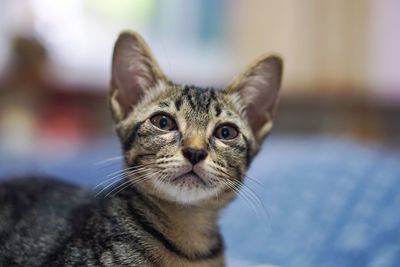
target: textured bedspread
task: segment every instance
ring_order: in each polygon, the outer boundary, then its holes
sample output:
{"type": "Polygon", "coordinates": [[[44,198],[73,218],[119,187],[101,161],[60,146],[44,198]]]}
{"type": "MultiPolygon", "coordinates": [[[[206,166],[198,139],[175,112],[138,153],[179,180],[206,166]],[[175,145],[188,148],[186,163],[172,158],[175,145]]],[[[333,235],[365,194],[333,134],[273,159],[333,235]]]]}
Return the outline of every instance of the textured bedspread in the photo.
{"type": "MultiPolygon", "coordinates": [[[[224,233],[229,266],[253,266],[265,264],[280,266],[308,267],[313,266],[342,266],[395,267],[400,266],[400,150],[395,147],[356,143],[355,141],[328,137],[300,137],[296,136],[276,137],[272,136],[265,144],[257,159],[252,164],[243,193],[223,213],[221,224],[224,233]]],[[[0,175],[19,174],[30,172],[52,174],[64,179],[92,187],[106,179],[106,175],[121,168],[121,159],[99,162],[119,154],[119,146],[115,139],[102,139],[81,150],[64,156],[46,158],[42,156],[13,157],[0,149],[0,175]]]]}

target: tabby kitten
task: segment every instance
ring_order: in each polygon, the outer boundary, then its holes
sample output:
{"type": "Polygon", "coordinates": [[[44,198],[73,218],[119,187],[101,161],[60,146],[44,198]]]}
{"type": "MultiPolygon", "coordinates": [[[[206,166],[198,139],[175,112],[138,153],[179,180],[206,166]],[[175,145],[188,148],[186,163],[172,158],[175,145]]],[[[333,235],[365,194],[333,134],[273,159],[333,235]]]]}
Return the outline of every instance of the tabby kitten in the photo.
{"type": "Polygon", "coordinates": [[[282,70],[282,60],[274,56],[262,58],[249,67],[226,87],[220,90],[175,84],[164,75],[144,41],[137,33],[124,32],[119,37],[115,45],[112,63],[112,77],[109,101],[117,132],[121,140],[126,167],[125,178],[119,184],[95,197],[92,191],[46,178],[20,179],[0,184],[0,266],[224,266],[223,245],[217,222],[219,211],[234,197],[242,182],[245,171],[271,128],[278,95],[282,70]]]}

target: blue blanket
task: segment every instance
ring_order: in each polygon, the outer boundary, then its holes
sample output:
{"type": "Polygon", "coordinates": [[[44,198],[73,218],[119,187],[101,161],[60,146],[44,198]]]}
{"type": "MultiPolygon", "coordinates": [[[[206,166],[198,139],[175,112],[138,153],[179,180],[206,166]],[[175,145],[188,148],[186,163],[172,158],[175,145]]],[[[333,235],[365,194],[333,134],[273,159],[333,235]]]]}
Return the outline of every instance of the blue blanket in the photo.
{"type": "MultiPolygon", "coordinates": [[[[290,136],[278,137],[272,136],[265,144],[251,168],[241,195],[224,211],[221,220],[221,226],[225,239],[229,266],[250,266],[264,264],[301,267],[320,266],[349,266],[394,267],[400,266],[400,150],[390,147],[359,143],[353,140],[313,136],[290,136]]],[[[0,175],[31,172],[52,174],[66,180],[92,187],[105,180],[107,175],[121,168],[121,158],[100,162],[120,154],[118,142],[114,139],[106,138],[95,142],[81,151],[74,152],[73,155],[47,158],[31,156],[20,158],[11,156],[0,149],[0,175]]]]}

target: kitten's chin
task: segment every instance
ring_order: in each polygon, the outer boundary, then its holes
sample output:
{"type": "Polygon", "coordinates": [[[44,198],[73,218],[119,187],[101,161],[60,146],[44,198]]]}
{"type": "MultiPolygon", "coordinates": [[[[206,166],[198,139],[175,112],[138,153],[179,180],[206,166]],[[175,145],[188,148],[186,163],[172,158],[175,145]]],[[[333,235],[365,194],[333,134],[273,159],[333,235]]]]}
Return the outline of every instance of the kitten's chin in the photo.
{"type": "Polygon", "coordinates": [[[198,175],[192,171],[188,172],[190,173],[186,173],[175,178],[171,180],[171,183],[174,184],[181,186],[196,187],[196,186],[209,187],[209,186],[206,181],[205,181],[198,175]]]}
{"type": "Polygon", "coordinates": [[[155,188],[163,193],[168,200],[185,204],[194,204],[215,197],[221,190],[217,187],[211,187],[200,177],[194,173],[190,172],[177,177],[169,181],[161,182],[163,181],[155,180],[153,181],[155,188]]]}

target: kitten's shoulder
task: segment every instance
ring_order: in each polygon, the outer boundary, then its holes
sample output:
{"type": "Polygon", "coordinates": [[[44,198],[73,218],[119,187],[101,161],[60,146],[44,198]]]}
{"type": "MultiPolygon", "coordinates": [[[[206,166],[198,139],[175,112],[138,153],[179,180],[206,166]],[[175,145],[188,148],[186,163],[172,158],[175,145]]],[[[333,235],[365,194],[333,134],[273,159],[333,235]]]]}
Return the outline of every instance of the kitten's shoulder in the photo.
{"type": "Polygon", "coordinates": [[[42,191],[55,190],[59,189],[60,190],[80,190],[81,188],[77,185],[65,182],[54,177],[48,176],[40,176],[22,176],[8,177],[4,179],[0,179],[0,194],[5,191],[14,190],[20,190],[26,192],[42,191]]]}
{"type": "Polygon", "coordinates": [[[27,205],[30,202],[35,202],[41,199],[47,199],[48,201],[55,200],[61,201],[63,199],[68,199],[71,201],[86,198],[90,195],[90,191],[88,189],[82,188],[77,185],[65,182],[53,177],[47,176],[27,176],[23,177],[10,177],[4,180],[0,181],[0,204],[5,202],[12,203],[25,202],[27,205]]]}

